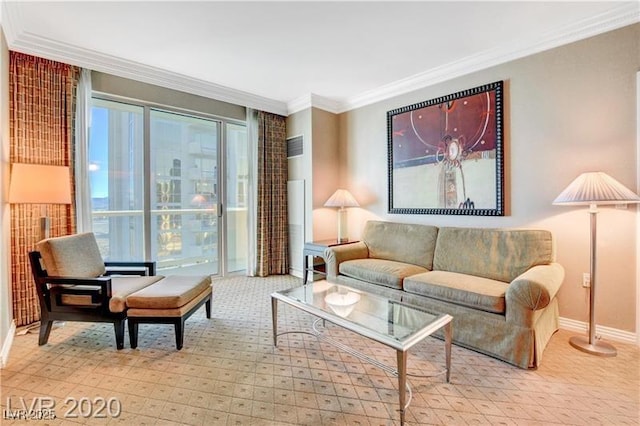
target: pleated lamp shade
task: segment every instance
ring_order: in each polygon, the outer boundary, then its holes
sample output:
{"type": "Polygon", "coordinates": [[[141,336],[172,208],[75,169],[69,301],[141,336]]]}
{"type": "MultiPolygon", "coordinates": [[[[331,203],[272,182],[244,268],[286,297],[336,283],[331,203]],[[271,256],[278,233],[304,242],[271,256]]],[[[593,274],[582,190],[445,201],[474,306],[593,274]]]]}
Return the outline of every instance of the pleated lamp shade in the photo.
{"type": "Polygon", "coordinates": [[[358,207],[359,205],[353,196],[348,190],[342,189],[337,189],[334,193],[326,202],[324,205],[326,207],[338,207],[342,208],[347,207],[358,207]]]}
{"type": "Polygon", "coordinates": [[[592,204],[599,205],[622,204],[633,203],[640,203],[640,197],[635,193],[607,174],[602,172],[589,172],[579,175],[553,202],[553,204],[572,205],[588,205],[592,204]]]}

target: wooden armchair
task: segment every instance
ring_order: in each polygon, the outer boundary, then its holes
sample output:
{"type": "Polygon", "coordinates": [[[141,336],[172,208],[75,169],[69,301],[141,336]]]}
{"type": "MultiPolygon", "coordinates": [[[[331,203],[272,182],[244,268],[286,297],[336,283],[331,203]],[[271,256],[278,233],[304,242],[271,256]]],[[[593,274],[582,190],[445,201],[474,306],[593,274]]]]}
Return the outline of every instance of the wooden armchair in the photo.
{"type": "Polygon", "coordinates": [[[109,322],[114,324],[117,349],[123,349],[126,314],[125,299],[129,294],[153,284],[164,277],[155,275],[155,262],[103,262],[94,234],[86,233],[47,239],[37,243],[37,250],[28,253],[41,309],[41,324],[39,336],[39,345],[46,345],[54,321],[109,322]]]}

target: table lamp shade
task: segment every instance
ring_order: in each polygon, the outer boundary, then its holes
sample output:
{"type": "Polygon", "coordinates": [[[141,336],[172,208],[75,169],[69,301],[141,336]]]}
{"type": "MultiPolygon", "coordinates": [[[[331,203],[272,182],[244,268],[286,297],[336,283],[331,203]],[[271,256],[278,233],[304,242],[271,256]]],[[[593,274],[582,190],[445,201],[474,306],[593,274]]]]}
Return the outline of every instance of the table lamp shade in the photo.
{"type": "Polygon", "coordinates": [[[324,205],[326,207],[338,207],[342,208],[345,207],[358,207],[359,205],[353,196],[348,190],[342,189],[337,189],[334,193],[326,202],[324,205]]]}
{"type": "Polygon", "coordinates": [[[342,242],[348,242],[347,213],[346,207],[357,207],[360,205],[349,191],[344,189],[337,189],[334,193],[326,202],[323,206],[328,207],[338,207],[338,234],[337,241],[342,242]]]}
{"type": "Polygon", "coordinates": [[[640,203],[640,197],[632,191],[610,176],[602,172],[588,172],[580,175],[554,200],[553,204],[574,205],[588,205],[593,204],[600,205],[634,203],[640,203]]]}
{"type": "Polygon", "coordinates": [[[9,202],[15,204],[71,204],[71,191],[69,167],[59,166],[14,163],[12,166],[9,193],[9,202]]]}

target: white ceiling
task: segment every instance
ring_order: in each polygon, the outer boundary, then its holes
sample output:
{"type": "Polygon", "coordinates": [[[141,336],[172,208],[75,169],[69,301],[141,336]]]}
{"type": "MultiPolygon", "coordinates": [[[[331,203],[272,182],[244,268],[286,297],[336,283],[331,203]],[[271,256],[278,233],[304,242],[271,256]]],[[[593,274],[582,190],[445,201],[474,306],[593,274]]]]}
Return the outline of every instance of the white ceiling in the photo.
{"type": "Polygon", "coordinates": [[[512,1],[426,2],[211,2],[137,2],[89,1],[55,2],[4,1],[1,19],[10,49],[143,81],[270,111],[285,114],[313,105],[335,112],[340,112],[457,76],[636,22],[640,20],[639,2],[516,2],[512,1]]]}

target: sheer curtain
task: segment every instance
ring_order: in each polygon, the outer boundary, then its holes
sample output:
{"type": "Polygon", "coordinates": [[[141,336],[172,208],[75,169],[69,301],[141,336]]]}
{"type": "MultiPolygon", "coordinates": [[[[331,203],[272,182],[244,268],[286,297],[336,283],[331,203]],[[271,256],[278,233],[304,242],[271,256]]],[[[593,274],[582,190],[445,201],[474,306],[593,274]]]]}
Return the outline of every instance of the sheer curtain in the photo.
{"type": "Polygon", "coordinates": [[[92,94],[91,75],[91,70],[87,69],[82,69],[79,80],[76,93],[75,136],[75,170],[76,200],[77,232],[90,232],[92,228],[91,205],[91,195],[89,169],[89,134],[91,123],[91,98],[92,94]]]}
{"type": "MultiPolygon", "coordinates": [[[[79,69],[69,65],[11,51],[10,56],[9,91],[10,127],[10,162],[48,165],[69,166],[72,171],[73,113],[79,69]]],[[[11,280],[14,318],[17,326],[27,325],[40,320],[39,303],[31,274],[27,251],[33,250],[38,238],[37,218],[40,214],[37,206],[26,204],[11,204],[11,280]]],[[[75,233],[75,205],[48,205],[48,212],[51,222],[50,233],[52,237],[75,233]]],[[[72,200],[75,194],[72,178],[72,200]]]]}
{"type": "Polygon", "coordinates": [[[247,222],[248,237],[247,276],[257,276],[257,181],[258,159],[257,161],[258,145],[258,111],[253,109],[247,108],[247,118],[248,158],[249,163],[248,192],[248,201],[247,199],[248,209],[247,222]]]}

